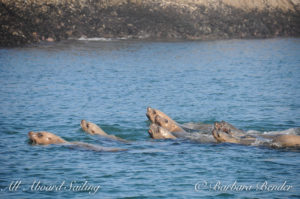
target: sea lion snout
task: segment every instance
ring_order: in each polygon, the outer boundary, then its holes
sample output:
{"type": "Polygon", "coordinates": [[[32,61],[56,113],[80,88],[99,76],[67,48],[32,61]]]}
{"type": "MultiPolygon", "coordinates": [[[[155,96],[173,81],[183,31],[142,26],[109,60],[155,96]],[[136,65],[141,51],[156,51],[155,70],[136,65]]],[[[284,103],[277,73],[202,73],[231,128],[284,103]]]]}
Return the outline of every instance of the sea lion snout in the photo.
{"type": "Polygon", "coordinates": [[[88,122],[85,120],[81,120],[81,121],[80,125],[84,131],[87,131],[89,127],[89,122],[88,122]]]}
{"type": "Polygon", "coordinates": [[[32,131],[31,130],[28,134],[29,140],[33,143],[31,144],[36,144],[37,143],[36,138],[36,133],[35,133],[32,131]]]}
{"type": "Polygon", "coordinates": [[[85,120],[81,120],[81,124],[80,122],[81,126],[82,126],[87,123],[86,122],[85,120]]]}
{"type": "Polygon", "coordinates": [[[36,137],[36,133],[32,131],[31,130],[28,134],[29,139],[33,141],[34,141],[36,137]]]}
{"type": "Polygon", "coordinates": [[[148,133],[151,138],[153,138],[153,133],[151,129],[150,130],[149,128],[148,133]]]}
{"type": "Polygon", "coordinates": [[[31,131],[29,132],[28,133],[28,137],[30,137],[34,135],[34,133],[35,132],[31,131]]]}
{"type": "Polygon", "coordinates": [[[221,123],[217,122],[215,122],[214,125],[214,129],[216,130],[220,130],[221,128],[221,123]]]}
{"type": "Polygon", "coordinates": [[[151,108],[152,107],[147,107],[147,113],[149,113],[156,114],[156,113],[155,109],[151,108]]]}
{"type": "Polygon", "coordinates": [[[148,119],[152,122],[154,122],[155,117],[156,113],[154,109],[150,107],[147,107],[147,110],[146,115],[148,119]]]}
{"type": "Polygon", "coordinates": [[[149,114],[151,110],[150,106],[149,108],[148,106],[147,109],[146,115],[149,120],[150,120],[150,115],[149,114]]]}
{"type": "Polygon", "coordinates": [[[149,127],[148,133],[151,138],[155,139],[156,135],[155,137],[157,130],[157,125],[152,123],[149,127]]]}

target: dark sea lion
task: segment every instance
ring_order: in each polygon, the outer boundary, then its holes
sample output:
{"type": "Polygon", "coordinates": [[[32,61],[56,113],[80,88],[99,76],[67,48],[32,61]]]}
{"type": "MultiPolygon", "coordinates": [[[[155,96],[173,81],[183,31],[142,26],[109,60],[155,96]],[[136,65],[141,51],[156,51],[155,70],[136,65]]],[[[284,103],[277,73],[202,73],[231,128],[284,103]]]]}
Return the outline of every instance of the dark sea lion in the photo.
{"type": "Polygon", "coordinates": [[[38,132],[34,132],[32,131],[28,133],[29,140],[35,145],[41,145],[58,144],[62,144],[70,146],[74,146],[90,150],[97,151],[117,152],[118,151],[124,151],[127,149],[114,148],[110,148],[94,145],[88,143],[80,142],[68,142],[60,137],[52,133],[44,131],[38,132]]]}

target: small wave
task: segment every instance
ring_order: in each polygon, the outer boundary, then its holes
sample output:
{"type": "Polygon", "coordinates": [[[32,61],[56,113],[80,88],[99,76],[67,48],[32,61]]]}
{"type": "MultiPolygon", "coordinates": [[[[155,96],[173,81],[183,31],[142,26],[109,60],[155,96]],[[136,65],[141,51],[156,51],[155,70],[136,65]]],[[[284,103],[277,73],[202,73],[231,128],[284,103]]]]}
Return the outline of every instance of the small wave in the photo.
{"type": "Polygon", "coordinates": [[[128,153],[138,153],[147,154],[158,153],[162,153],[167,152],[167,151],[159,149],[139,149],[141,150],[135,149],[137,150],[133,150],[128,153]]]}
{"type": "Polygon", "coordinates": [[[253,146],[263,146],[270,145],[272,143],[272,139],[265,138],[261,137],[256,137],[255,141],[250,145],[253,146]]]}
{"type": "Polygon", "coordinates": [[[259,131],[253,130],[249,130],[245,133],[247,134],[254,135],[262,133],[259,131]]]}
{"type": "Polygon", "coordinates": [[[96,37],[90,38],[83,36],[77,39],[80,41],[112,41],[123,40],[130,39],[130,37],[124,37],[116,38],[112,38],[96,37]]]}
{"type": "Polygon", "coordinates": [[[275,131],[263,132],[263,134],[271,135],[284,134],[289,134],[300,135],[300,128],[291,128],[286,130],[280,131],[275,131]]]}
{"type": "Polygon", "coordinates": [[[96,38],[98,37],[93,38],[81,37],[77,40],[82,41],[110,41],[113,39],[109,38],[96,38]]]}
{"type": "Polygon", "coordinates": [[[298,127],[294,128],[292,128],[281,131],[266,131],[262,132],[254,130],[248,130],[246,133],[246,134],[251,135],[262,135],[260,134],[267,135],[278,135],[287,134],[300,135],[300,128],[298,127]]]}
{"type": "Polygon", "coordinates": [[[255,137],[255,141],[250,145],[254,146],[266,146],[274,148],[282,148],[283,146],[280,142],[276,142],[275,139],[277,137],[280,135],[299,135],[300,133],[300,128],[298,127],[296,128],[291,128],[286,130],[280,131],[269,131],[261,132],[253,130],[251,130],[247,131],[247,134],[255,137]]]}

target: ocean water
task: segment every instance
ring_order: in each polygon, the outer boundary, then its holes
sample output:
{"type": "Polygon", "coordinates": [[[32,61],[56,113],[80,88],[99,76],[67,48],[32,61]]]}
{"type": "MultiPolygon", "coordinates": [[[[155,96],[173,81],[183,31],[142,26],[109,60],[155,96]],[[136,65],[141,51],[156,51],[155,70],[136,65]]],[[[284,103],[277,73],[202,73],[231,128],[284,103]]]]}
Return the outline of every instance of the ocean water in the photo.
{"type": "Polygon", "coordinates": [[[243,130],[268,131],[279,131],[300,126],[300,39],[286,38],[282,39],[209,41],[203,42],[164,42],[120,40],[100,41],[66,41],[22,48],[0,49],[0,198],[250,198],[300,198],[300,150],[278,149],[230,144],[201,144],[184,140],[151,140],[147,132],[149,123],[145,115],[148,106],[161,110],[180,123],[193,122],[211,123],[224,120],[243,130]],[[117,147],[129,150],[121,152],[98,152],[58,145],[40,146],[33,146],[29,144],[27,136],[28,131],[50,131],[69,141],[80,141],[108,147],[117,147]],[[86,134],[79,128],[82,119],[94,122],[107,132],[131,141],[130,143],[122,143],[86,134]]]}

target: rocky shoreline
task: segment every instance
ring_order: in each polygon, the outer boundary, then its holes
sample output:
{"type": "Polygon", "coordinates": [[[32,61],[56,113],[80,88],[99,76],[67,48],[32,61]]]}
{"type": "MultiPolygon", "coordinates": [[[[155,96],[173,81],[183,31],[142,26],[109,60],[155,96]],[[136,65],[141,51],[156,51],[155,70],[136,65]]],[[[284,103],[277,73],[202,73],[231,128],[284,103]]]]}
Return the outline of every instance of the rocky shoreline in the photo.
{"type": "Polygon", "coordinates": [[[232,3],[228,0],[189,0],[185,1],[181,0],[174,1],[166,0],[89,0],[1,0],[0,5],[0,19],[1,23],[0,30],[0,47],[19,46],[35,43],[42,41],[58,41],[73,38],[87,37],[118,38],[147,39],[172,39],[205,40],[243,38],[295,37],[300,37],[300,4],[299,0],[253,0],[254,4],[247,4],[245,0],[240,0],[240,4],[232,3]],[[275,5],[274,2],[280,2],[275,5]]]}

